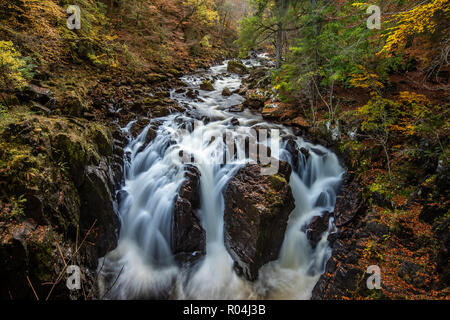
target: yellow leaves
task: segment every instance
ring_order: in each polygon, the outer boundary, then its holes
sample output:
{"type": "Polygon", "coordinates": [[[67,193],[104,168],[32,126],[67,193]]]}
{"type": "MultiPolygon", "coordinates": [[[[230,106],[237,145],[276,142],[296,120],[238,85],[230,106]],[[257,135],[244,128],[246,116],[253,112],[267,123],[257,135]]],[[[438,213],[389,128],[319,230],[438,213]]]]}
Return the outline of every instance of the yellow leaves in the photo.
{"type": "Polygon", "coordinates": [[[431,102],[423,95],[417,93],[404,91],[400,93],[397,99],[398,103],[388,99],[383,99],[379,97],[375,97],[362,107],[357,110],[363,120],[361,126],[362,131],[367,131],[383,129],[398,133],[406,136],[410,136],[416,134],[424,120],[433,112],[431,102]]]}
{"type": "Polygon", "coordinates": [[[352,3],[352,7],[353,6],[359,9],[364,10],[368,8],[369,6],[370,5],[366,3],[354,2],[356,3],[352,3]]]}
{"type": "Polygon", "coordinates": [[[438,22],[434,19],[436,14],[441,11],[446,17],[450,11],[450,5],[448,0],[436,0],[425,4],[419,5],[408,11],[395,14],[392,19],[387,22],[393,22],[396,26],[387,29],[388,33],[385,45],[378,54],[385,54],[390,56],[394,50],[403,48],[405,45],[409,37],[415,35],[421,35],[425,33],[433,34],[435,32],[438,22]]]}
{"type": "Polygon", "coordinates": [[[411,104],[416,103],[425,105],[429,105],[430,103],[429,99],[425,96],[421,94],[418,94],[413,92],[403,91],[405,92],[400,92],[399,97],[400,101],[406,104],[411,104]]]}
{"type": "Polygon", "coordinates": [[[409,123],[409,119],[402,119],[401,121],[400,119],[400,124],[395,124],[390,126],[390,130],[399,132],[408,136],[409,135],[414,135],[416,131],[416,127],[409,123]]]}
{"type": "Polygon", "coordinates": [[[369,71],[362,66],[360,65],[359,67],[361,71],[361,73],[354,75],[350,82],[354,87],[364,88],[372,90],[380,89],[383,88],[383,84],[379,81],[379,77],[377,74],[369,72],[369,71]]]}
{"type": "Polygon", "coordinates": [[[217,12],[214,7],[214,1],[210,0],[185,0],[184,3],[187,6],[191,7],[193,11],[193,15],[198,19],[200,23],[203,23],[209,25],[213,24],[218,20],[219,16],[217,12]]]}
{"type": "Polygon", "coordinates": [[[27,64],[20,58],[22,57],[20,53],[16,51],[11,41],[0,41],[0,89],[10,89],[21,88],[26,85],[26,81],[23,75],[21,69],[27,64]]]}

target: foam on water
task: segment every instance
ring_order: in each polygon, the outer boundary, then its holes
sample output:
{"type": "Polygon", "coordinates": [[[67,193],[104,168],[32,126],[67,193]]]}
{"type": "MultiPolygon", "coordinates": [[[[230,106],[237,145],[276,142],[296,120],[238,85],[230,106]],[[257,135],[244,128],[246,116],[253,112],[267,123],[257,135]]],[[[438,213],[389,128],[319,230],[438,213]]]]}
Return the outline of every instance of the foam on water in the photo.
{"type": "MultiPolygon", "coordinates": [[[[125,183],[121,192],[125,194],[119,208],[121,223],[121,229],[118,247],[99,261],[99,284],[102,297],[115,299],[158,298],[193,299],[308,299],[331,253],[327,240],[327,231],[314,250],[306,237],[305,227],[313,217],[334,209],[337,190],[342,178],[343,170],[334,154],[323,147],[310,144],[299,137],[295,137],[299,150],[302,146],[310,151],[310,156],[307,160],[301,152],[298,172],[293,172],[290,181],[296,205],[290,216],[279,259],[261,267],[258,280],[252,283],[237,276],[233,270],[233,262],[224,245],[223,228],[224,199],[222,193],[227,183],[244,163],[235,159],[224,164],[222,151],[227,147],[222,139],[211,139],[207,137],[221,137],[225,130],[232,129],[234,138],[251,137],[253,127],[280,129],[281,159],[292,163],[291,156],[285,148],[285,137],[293,137],[290,128],[265,122],[260,116],[247,111],[237,114],[226,111],[230,106],[242,103],[244,98],[236,94],[226,98],[221,95],[223,89],[228,88],[232,91],[239,88],[242,78],[226,72],[227,60],[222,64],[203,72],[181,78],[191,88],[195,90],[204,79],[212,79],[215,90],[210,92],[200,91],[199,99],[193,100],[180,93],[171,92],[172,98],[188,107],[186,114],[174,114],[158,119],[159,125],[156,138],[142,150],[147,132],[156,121],[152,120],[139,136],[132,140],[124,151],[129,155],[125,167],[125,183]],[[170,244],[171,234],[171,219],[175,198],[184,180],[185,166],[179,155],[181,150],[194,156],[196,165],[201,173],[201,200],[200,219],[206,232],[207,254],[188,269],[181,270],[175,263],[170,244]],[[240,124],[238,129],[229,122],[233,117],[237,117],[240,124]],[[205,116],[211,118],[210,122],[198,120],[205,116]]],[[[256,60],[245,60],[247,66],[260,65],[256,60]]],[[[132,123],[122,130],[129,133],[132,123]]],[[[272,137],[264,142],[271,147],[272,137]]],[[[331,221],[329,231],[333,229],[331,221]]]]}

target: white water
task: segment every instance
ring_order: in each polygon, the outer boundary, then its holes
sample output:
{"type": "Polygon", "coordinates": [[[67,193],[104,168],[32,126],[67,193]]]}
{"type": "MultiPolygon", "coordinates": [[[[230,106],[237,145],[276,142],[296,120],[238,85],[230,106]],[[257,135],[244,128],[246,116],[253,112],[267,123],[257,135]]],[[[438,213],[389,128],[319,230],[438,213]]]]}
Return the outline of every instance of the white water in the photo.
{"type": "MultiPolygon", "coordinates": [[[[183,78],[190,88],[197,89],[204,78],[216,77],[213,83],[216,90],[211,92],[200,91],[199,100],[194,101],[181,94],[172,93],[172,98],[187,106],[189,111],[185,114],[175,114],[152,121],[137,138],[131,141],[125,151],[130,155],[125,167],[125,184],[122,191],[127,194],[120,206],[121,231],[118,247],[100,260],[99,267],[100,274],[99,281],[101,296],[114,299],[157,298],[196,299],[308,299],[331,253],[325,233],[314,251],[310,245],[304,230],[309,221],[326,210],[332,211],[335,203],[335,193],[340,183],[343,172],[335,155],[320,146],[314,146],[296,137],[297,146],[309,149],[314,148],[326,154],[321,156],[312,151],[307,162],[301,152],[298,172],[293,172],[290,181],[296,204],[290,216],[279,259],[267,264],[260,269],[258,281],[252,283],[238,277],[233,270],[233,262],[224,245],[223,234],[223,219],[224,203],[222,192],[226,184],[244,163],[236,160],[221,166],[222,153],[224,146],[223,139],[216,139],[208,145],[209,137],[221,136],[226,129],[234,129],[232,135],[236,138],[250,136],[252,128],[259,127],[279,129],[281,138],[293,135],[291,130],[282,126],[267,123],[259,116],[247,111],[235,114],[227,112],[228,107],[241,103],[244,99],[236,94],[229,97],[221,97],[222,89],[226,87],[232,91],[239,88],[241,81],[240,76],[226,74],[226,62],[207,71],[183,78]],[[191,153],[194,157],[201,174],[201,222],[206,232],[207,242],[207,254],[188,270],[177,267],[170,249],[171,229],[171,216],[175,198],[184,178],[184,165],[178,156],[180,150],[191,153]],[[159,125],[156,138],[139,153],[149,127],[159,121],[159,125]],[[240,124],[238,130],[230,124],[231,117],[238,117],[240,124]],[[203,116],[211,117],[211,121],[207,123],[198,120],[203,116]],[[196,118],[195,126],[191,125],[196,118]]],[[[281,158],[291,162],[291,157],[282,144],[281,158]]],[[[258,65],[255,60],[247,60],[246,65],[258,65]]],[[[123,129],[126,133],[132,124],[123,129]]],[[[268,138],[266,145],[273,141],[268,138]]],[[[330,233],[333,227],[330,221],[330,233]]]]}

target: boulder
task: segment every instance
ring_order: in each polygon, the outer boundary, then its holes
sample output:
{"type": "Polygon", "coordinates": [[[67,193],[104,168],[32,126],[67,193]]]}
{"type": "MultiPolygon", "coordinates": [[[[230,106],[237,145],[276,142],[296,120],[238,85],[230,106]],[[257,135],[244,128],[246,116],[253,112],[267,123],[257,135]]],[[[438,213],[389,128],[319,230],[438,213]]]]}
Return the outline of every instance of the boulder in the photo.
{"type": "Polygon", "coordinates": [[[251,70],[249,76],[244,81],[248,86],[248,88],[252,89],[259,88],[263,88],[269,85],[271,80],[270,77],[270,73],[268,68],[261,66],[262,67],[257,67],[251,70]]]}
{"type": "Polygon", "coordinates": [[[320,216],[315,216],[311,221],[306,231],[306,235],[312,246],[314,248],[316,247],[321,238],[323,233],[328,230],[329,222],[331,215],[328,211],[326,211],[320,216]]]}
{"type": "Polygon", "coordinates": [[[337,197],[336,204],[334,211],[335,223],[337,227],[343,226],[352,221],[356,214],[362,210],[362,206],[363,204],[361,196],[361,188],[358,183],[355,181],[350,184],[346,185],[346,187],[341,191],[339,196],[337,197]]]}
{"type": "Polygon", "coordinates": [[[226,96],[227,97],[232,95],[232,93],[229,88],[224,88],[222,92],[222,96],[226,96]]]}
{"type": "Polygon", "coordinates": [[[200,256],[204,254],[206,250],[206,235],[198,215],[198,210],[200,207],[200,180],[201,172],[195,167],[189,164],[185,173],[185,179],[175,200],[174,211],[172,219],[172,251],[179,263],[182,264],[189,261],[190,256],[200,256]]]}
{"type": "Polygon", "coordinates": [[[44,105],[48,102],[53,98],[53,95],[50,89],[40,87],[36,85],[32,84],[30,84],[20,93],[19,98],[20,100],[27,101],[33,101],[38,102],[43,105],[44,105]]]}
{"type": "Polygon", "coordinates": [[[191,98],[189,99],[194,99],[198,97],[199,93],[197,90],[188,89],[188,91],[186,93],[186,97],[191,98]]]}
{"type": "Polygon", "coordinates": [[[204,80],[200,86],[200,89],[206,91],[214,91],[214,87],[210,80],[204,80]]]}
{"type": "Polygon", "coordinates": [[[84,112],[88,110],[88,108],[84,103],[80,97],[74,92],[70,91],[61,99],[60,103],[62,111],[67,115],[76,117],[80,117],[82,116],[84,112]]]}
{"type": "Polygon", "coordinates": [[[261,175],[261,165],[249,165],[240,169],[228,184],[224,193],[225,201],[224,222],[225,244],[227,249],[235,262],[235,269],[247,279],[254,282],[258,277],[258,271],[261,266],[278,258],[290,212],[294,209],[295,205],[291,189],[289,185],[289,180],[291,169],[288,163],[280,160],[280,171],[274,175],[261,175]]]}
{"type": "Polygon", "coordinates": [[[229,112],[242,112],[244,111],[244,107],[243,104],[241,104],[233,106],[228,109],[229,112]]]}
{"type": "Polygon", "coordinates": [[[246,66],[240,62],[236,60],[230,60],[228,63],[227,67],[227,71],[233,73],[239,74],[240,75],[244,75],[248,73],[248,70],[246,66]]]}
{"type": "Polygon", "coordinates": [[[234,126],[239,126],[240,124],[239,120],[235,117],[234,117],[230,120],[230,124],[234,126]]]}

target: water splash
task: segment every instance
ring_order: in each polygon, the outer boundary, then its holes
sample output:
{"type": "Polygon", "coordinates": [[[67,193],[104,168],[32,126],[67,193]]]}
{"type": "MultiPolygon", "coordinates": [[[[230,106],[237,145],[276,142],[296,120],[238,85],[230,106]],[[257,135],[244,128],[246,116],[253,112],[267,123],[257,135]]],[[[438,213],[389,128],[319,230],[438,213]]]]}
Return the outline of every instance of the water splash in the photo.
{"type": "MultiPolygon", "coordinates": [[[[242,103],[244,98],[237,94],[226,97],[221,96],[222,89],[238,90],[243,78],[226,72],[227,61],[220,65],[215,66],[204,72],[182,78],[191,89],[196,89],[204,79],[211,79],[216,90],[209,92],[200,90],[198,99],[187,98],[183,93],[172,92],[171,97],[189,108],[185,114],[174,114],[158,119],[157,137],[145,147],[145,139],[148,129],[157,122],[153,119],[139,136],[130,142],[125,151],[128,156],[125,167],[125,183],[121,192],[124,196],[120,204],[121,231],[118,247],[99,261],[99,284],[101,295],[111,299],[162,298],[187,299],[308,299],[331,253],[327,240],[328,232],[324,234],[315,249],[311,247],[304,230],[312,218],[334,208],[337,190],[342,178],[343,171],[335,155],[323,147],[313,145],[293,135],[289,128],[265,122],[260,115],[247,110],[237,114],[226,111],[229,107],[242,103]],[[285,142],[287,137],[295,138],[296,146],[310,150],[308,159],[299,151],[299,163],[297,172],[293,171],[290,182],[296,205],[290,216],[279,259],[268,263],[260,269],[258,280],[252,283],[238,277],[233,270],[233,262],[224,245],[223,232],[224,199],[222,193],[227,183],[244,163],[237,158],[223,164],[223,150],[228,149],[223,139],[209,139],[204,137],[221,137],[225,130],[233,129],[234,138],[250,136],[256,126],[280,130],[280,140],[285,142]],[[180,269],[175,263],[170,247],[172,214],[175,198],[184,180],[185,165],[180,158],[180,151],[186,152],[194,157],[201,175],[201,208],[199,212],[202,225],[206,232],[207,254],[188,269],[180,269]],[[230,120],[235,117],[239,120],[238,130],[230,120]],[[206,115],[211,121],[202,121],[206,115]]],[[[293,164],[291,156],[283,144],[280,158],[293,164]]],[[[256,60],[245,60],[247,66],[260,65],[256,60]]],[[[131,123],[123,131],[129,132],[131,123]]],[[[265,143],[269,146],[270,138],[265,143]]]]}

